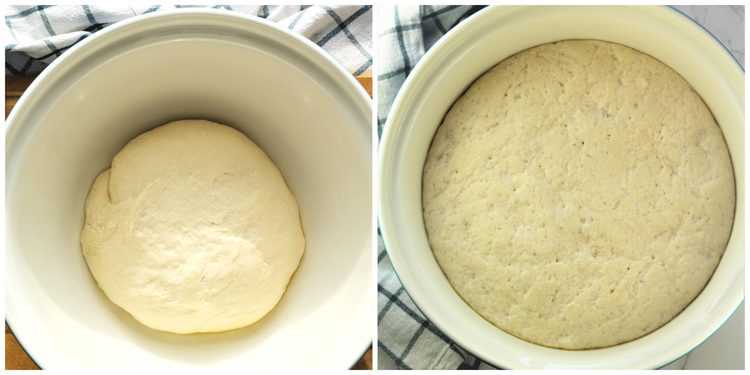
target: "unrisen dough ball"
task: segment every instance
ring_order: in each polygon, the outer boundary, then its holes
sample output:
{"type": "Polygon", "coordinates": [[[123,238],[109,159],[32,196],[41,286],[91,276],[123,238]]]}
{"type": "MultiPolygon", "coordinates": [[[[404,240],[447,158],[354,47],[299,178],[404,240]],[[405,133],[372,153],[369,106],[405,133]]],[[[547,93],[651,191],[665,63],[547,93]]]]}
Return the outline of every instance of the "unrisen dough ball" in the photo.
{"type": "Polygon", "coordinates": [[[170,123],[142,134],[131,141],[115,156],[111,167],[96,178],[86,201],[86,217],[81,240],[84,257],[96,281],[109,298],[144,324],[154,329],[178,333],[213,332],[228,330],[252,324],[268,313],[280,300],[303,254],[305,243],[297,205],[280,172],[264,152],[242,133],[227,126],[200,120],[184,120],[170,123]]]}
{"type": "Polygon", "coordinates": [[[565,41],[531,48],[505,60],[478,79],[453,105],[439,128],[428,153],[423,178],[424,219],[433,253],[456,292],[480,315],[507,332],[534,343],[557,348],[580,349],[611,346],[643,336],[671,320],[699,294],[717,266],[730,235],[735,207],[735,190],[733,171],[725,141],[708,108],[683,78],[660,61],[622,45],[597,41],[565,41]]]}

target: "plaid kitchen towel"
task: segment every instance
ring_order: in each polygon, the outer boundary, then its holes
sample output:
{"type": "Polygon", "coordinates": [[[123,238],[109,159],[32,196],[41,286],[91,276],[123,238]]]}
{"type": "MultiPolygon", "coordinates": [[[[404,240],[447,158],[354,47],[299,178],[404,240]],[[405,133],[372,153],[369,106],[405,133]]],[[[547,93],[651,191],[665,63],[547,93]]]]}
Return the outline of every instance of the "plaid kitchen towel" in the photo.
{"type": "MultiPolygon", "coordinates": [[[[379,350],[378,369],[494,369],[490,365],[475,357],[454,343],[422,314],[406,292],[396,275],[387,254],[382,238],[378,234],[378,315],[379,325],[378,346],[379,350]]],[[[378,100],[378,129],[381,133],[393,100],[408,75],[428,49],[450,29],[482,8],[478,6],[393,6],[380,13],[376,20],[378,62],[377,66],[378,100]]],[[[708,29],[721,41],[740,64],[744,66],[744,6],[676,6],[677,10],[689,16],[708,29]]],[[[676,361],[664,368],[682,368],[685,359],[676,361]]]]}
{"type": "MultiPolygon", "coordinates": [[[[378,234],[378,369],[494,369],[494,367],[478,359],[454,343],[422,314],[408,295],[397,277],[385,250],[382,238],[378,234]]],[[[378,130],[382,130],[392,103],[403,82],[422,56],[438,39],[462,21],[483,8],[482,6],[394,6],[379,14],[376,30],[378,37],[376,46],[378,55],[377,73],[378,95],[378,130]]]]}
{"type": "MultiPolygon", "coordinates": [[[[5,11],[4,41],[6,54],[6,74],[20,75],[37,73],[70,47],[99,30],[119,21],[138,15],[170,9],[196,6],[166,5],[140,6],[114,5],[64,5],[6,6],[5,11]]],[[[261,17],[276,22],[284,27],[301,34],[320,46],[349,71],[358,76],[372,66],[372,38],[371,34],[372,16],[371,6],[274,6],[252,5],[214,5],[205,7],[228,10],[261,17]]]]}
{"type": "Polygon", "coordinates": [[[378,87],[378,128],[381,132],[391,105],[400,87],[417,62],[434,43],[449,30],[468,17],[484,7],[481,6],[396,6],[390,7],[378,17],[377,33],[378,37],[377,45],[379,58],[378,63],[377,83],[378,87]]]}

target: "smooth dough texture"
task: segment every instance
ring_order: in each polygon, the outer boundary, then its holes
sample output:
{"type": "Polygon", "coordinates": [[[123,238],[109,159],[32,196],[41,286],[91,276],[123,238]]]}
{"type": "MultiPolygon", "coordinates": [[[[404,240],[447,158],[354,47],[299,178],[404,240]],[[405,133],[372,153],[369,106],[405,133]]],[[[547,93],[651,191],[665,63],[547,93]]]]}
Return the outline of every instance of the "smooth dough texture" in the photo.
{"type": "Polygon", "coordinates": [[[664,325],[688,305],[703,289],[721,258],[730,234],[735,208],[735,190],[733,170],[725,141],[709,109],[681,76],[656,59],[622,45],[585,40],[550,43],[526,50],[499,63],[470,86],[447,113],[429,149],[423,176],[423,204],[426,229],[433,253],[456,292],[479,314],[498,327],[518,337],[545,346],[569,349],[606,347],[633,340],[664,325]]]}
{"type": "Polygon", "coordinates": [[[297,205],[280,172],[264,152],[243,134],[232,128],[207,121],[187,120],[169,123],[142,134],[131,141],[115,156],[111,167],[96,178],[87,198],[85,223],[81,239],[83,254],[96,281],[108,297],[142,323],[154,329],[176,333],[217,332],[246,326],[259,320],[275,306],[282,296],[304,253],[305,243],[297,205]]]}

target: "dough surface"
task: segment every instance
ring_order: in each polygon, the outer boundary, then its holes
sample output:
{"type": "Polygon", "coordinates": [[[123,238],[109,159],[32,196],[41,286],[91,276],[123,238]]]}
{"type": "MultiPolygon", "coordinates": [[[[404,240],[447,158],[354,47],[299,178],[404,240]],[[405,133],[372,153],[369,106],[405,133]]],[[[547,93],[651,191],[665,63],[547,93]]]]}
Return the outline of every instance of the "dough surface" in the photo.
{"type": "Polygon", "coordinates": [[[702,291],[722,256],[731,231],[735,207],[735,182],[730,157],[722,134],[707,106],[680,75],[654,58],[624,46],[601,41],[579,40],[541,45],[507,58],[479,78],[452,106],[437,131],[427,157],[423,178],[423,212],[429,241],[435,257],[456,292],[481,316],[510,334],[547,347],[582,349],[612,346],[638,338],[662,326],[682,311],[702,291]]]}
{"type": "Polygon", "coordinates": [[[130,313],[140,322],[154,329],[182,334],[230,330],[252,324],[268,313],[280,300],[304,252],[305,242],[296,201],[277,168],[261,149],[242,133],[230,127],[202,120],[184,120],[163,125],[140,135],[128,143],[114,158],[111,167],[96,178],[87,197],[85,222],[81,238],[83,254],[93,276],[110,300],[130,313]]]}

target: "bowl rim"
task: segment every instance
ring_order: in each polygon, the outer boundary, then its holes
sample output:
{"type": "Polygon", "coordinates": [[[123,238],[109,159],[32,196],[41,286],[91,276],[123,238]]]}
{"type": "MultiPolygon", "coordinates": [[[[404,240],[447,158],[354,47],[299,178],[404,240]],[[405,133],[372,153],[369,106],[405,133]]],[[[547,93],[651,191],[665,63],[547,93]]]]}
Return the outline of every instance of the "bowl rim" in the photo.
{"type": "Polygon", "coordinates": [[[106,27],[77,43],[64,52],[41,71],[24,92],[16,103],[6,119],[5,131],[7,144],[11,144],[16,131],[15,123],[28,116],[28,104],[32,99],[38,97],[40,93],[54,85],[66,72],[60,72],[62,66],[66,64],[68,60],[75,58],[85,49],[103,39],[109,38],[136,24],[140,24],[153,19],[189,16],[203,16],[232,18],[253,23],[260,27],[264,27],[279,31],[294,39],[296,43],[302,43],[306,49],[326,61],[336,72],[334,78],[346,80],[355,90],[359,100],[371,110],[371,99],[364,89],[349,72],[339,65],[340,64],[322,48],[310,40],[275,23],[259,17],[223,9],[205,8],[175,8],[138,15],[123,20],[106,27]]]}
{"type": "MultiPolygon", "coordinates": [[[[391,207],[382,199],[382,191],[388,191],[387,185],[388,179],[383,179],[388,161],[388,154],[387,149],[393,149],[392,144],[396,142],[397,127],[404,127],[401,123],[394,120],[394,112],[409,112],[402,109],[403,103],[409,101],[406,94],[421,73],[441,48],[449,44],[480,19],[486,17],[496,8],[528,8],[528,6],[513,6],[491,5],[470,16],[443,35],[436,42],[422,57],[404,81],[391,106],[382,134],[377,169],[379,179],[377,188],[379,209],[378,224],[381,231],[386,251],[393,265],[394,273],[417,308],[429,320],[438,326],[442,332],[457,344],[477,357],[488,363],[500,368],[513,369],[504,365],[500,359],[488,358],[478,355],[474,345],[465,340],[466,338],[455,335],[455,331],[445,330],[436,323],[431,316],[435,312],[427,312],[420,306],[418,300],[425,296],[420,296],[415,300],[414,294],[403,280],[398,270],[405,267],[398,255],[393,259],[394,249],[388,246],[389,240],[400,236],[391,234],[397,230],[391,230],[396,225],[388,215],[383,216],[383,212],[392,213],[391,207]]],[[[705,27],[682,11],[671,5],[662,6],[641,6],[636,8],[644,8],[653,12],[668,12],[667,16],[690,20],[691,27],[698,29],[712,39],[711,43],[718,45],[739,70],[744,79],[744,67],[721,41],[705,27]]],[[[744,296],[740,295],[730,313],[723,317],[707,336],[699,340],[686,351],[675,357],[650,362],[648,368],[659,368],[674,362],[689,353],[708,339],[736,312],[744,300],[744,296]]],[[[608,6],[582,6],[582,8],[600,8],[608,6]]],[[[555,6],[555,8],[572,8],[575,6],[555,6]]],[[[533,345],[542,347],[543,346],[523,340],[533,345]]],[[[549,8],[549,6],[539,6],[536,8],[549,8]]],[[[561,351],[566,351],[562,349],[546,348],[561,351]]],[[[389,241],[393,244],[401,241],[389,241]]],[[[619,6],[609,6],[615,8],[619,6]]]]}
{"type": "MultiPolygon", "coordinates": [[[[371,120],[372,102],[367,93],[350,72],[346,70],[329,54],[321,47],[301,35],[264,18],[225,9],[207,8],[175,8],[137,15],[112,24],[73,45],[53,61],[38,74],[20,97],[7,117],[4,131],[6,142],[6,162],[13,157],[8,151],[15,140],[21,125],[17,124],[27,121],[32,114],[34,106],[41,96],[48,95],[49,89],[54,89],[69,72],[64,70],[70,60],[76,59],[90,48],[102,48],[106,46],[97,44],[108,43],[107,39],[123,35],[147,22],[159,19],[170,19],[190,17],[209,17],[229,19],[245,22],[254,27],[279,32],[285,37],[291,38],[291,44],[287,41],[279,42],[277,36],[273,39],[291,49],[302,50],[321,60],[315,62],[306,56],[306,61],[318,66],[323,66],[327,69],[322,72],[329,76],[333,81],[350,91],[349,96],[360,106],[370,112],[366,117],[371,120]]],[[[14,318],[7,308],[13,290],[6,288],[6,310],[5,319],[7,326],[23,350],[37,367],[45,369],[45,364],[40,353],[34,351],[16,324],[14,318]]],[[[362,336],[367,338],[361,344],[362,350],[358,351],[359,355],[348,362],[348,369],[354,366],[372,345],[373,341],[369,327],[362,330],[368,334],[362,336]]],[[[364,130],[372,134],[372,125],[368,124],[364,130]]],[[[226,26],[211,25],[215,27],[228,27],[226,26]]],[[[10,193],[6,191],[6,199],[10,193]]],[[[73,61],[74,64],[82,61],[73,61]]]]}

